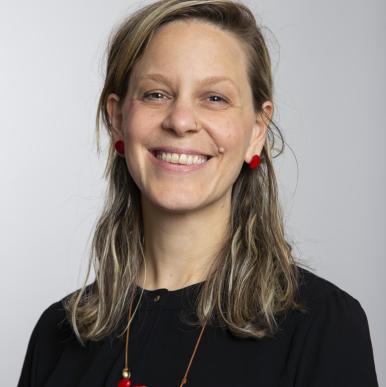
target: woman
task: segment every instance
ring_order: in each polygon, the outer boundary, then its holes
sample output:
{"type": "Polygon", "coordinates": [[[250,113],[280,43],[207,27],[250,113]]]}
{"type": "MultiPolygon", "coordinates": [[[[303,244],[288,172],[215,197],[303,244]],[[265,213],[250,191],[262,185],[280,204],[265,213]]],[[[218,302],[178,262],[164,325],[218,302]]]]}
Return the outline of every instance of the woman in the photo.
{"type": "Polygon", "coordinates": [[[302,268],[295,262],[290,245],[285,239],[271,152],[273,145],[273,87],[269,54],[262,35],[250,10],[241,4],[226,0],[163,0],[145,7],[126,20],[115,32],[109,46],[106,77],[97,112],[97,134],[101,116],[112,142],[106,171],[109,182],[107,199],[94,236],[90,261],[95,264],[96,280],[50,307],[41,316],[32,334],[18,386],[148,386],[152,387],[193,386],[295,386],[299,387],[322,386],[377,386],[371,342],[365,313],[357,300],[331,283],[302,268]]]}

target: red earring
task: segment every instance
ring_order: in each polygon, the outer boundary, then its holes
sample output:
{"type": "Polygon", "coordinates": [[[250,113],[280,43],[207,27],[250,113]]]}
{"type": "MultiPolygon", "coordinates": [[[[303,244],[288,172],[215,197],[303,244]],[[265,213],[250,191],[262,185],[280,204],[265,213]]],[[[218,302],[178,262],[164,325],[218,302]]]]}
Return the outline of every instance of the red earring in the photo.
{"type": "Polygon", "coordinates": [[[250,162],[248,164],[250,169],[255,169],[260,163],[260,156],[256,154],[252,157],[252,158],[250,162]]]}
{"type": "Polygon", "coordinates": [[[115,148],[117,152],[121,155],[124,155],[124,142],[122,140],[118,140],[115,144],[115,148]]]}

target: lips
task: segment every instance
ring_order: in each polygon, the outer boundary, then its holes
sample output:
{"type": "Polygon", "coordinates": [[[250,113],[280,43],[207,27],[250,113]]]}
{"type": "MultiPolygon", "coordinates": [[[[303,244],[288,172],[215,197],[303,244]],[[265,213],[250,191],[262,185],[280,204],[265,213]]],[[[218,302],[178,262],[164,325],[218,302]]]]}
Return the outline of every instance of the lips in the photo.
{"type": "Polygon", "coordinates": [[[171,153],[182,154],[187,154],[191,155],[204,156],[208,158],[208,159],[212,157],[213,156],[201,150],[190,148],[182,148],[167,146],[163,146],[161,147],[155,147],[150,149],[151,152],[155,155],[159,152],[171,153]]]}

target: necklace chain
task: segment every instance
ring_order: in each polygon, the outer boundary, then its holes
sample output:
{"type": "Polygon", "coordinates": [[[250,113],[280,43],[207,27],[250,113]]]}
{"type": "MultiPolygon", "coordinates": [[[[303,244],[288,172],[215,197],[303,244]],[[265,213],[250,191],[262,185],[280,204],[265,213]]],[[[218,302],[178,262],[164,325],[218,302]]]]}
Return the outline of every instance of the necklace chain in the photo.
{"type": "MultiPolygon", "coordinates": [[[[131,315],[133,299],[130,303],[128,315],[128,325],[125,340],[125,362],[122,374],[123,379],[120,380],[119,386],[124,385],[122,384],[126,379],[129,383],[126,385],[131,386],[130,378],[131,374],[128,367],[128,345],[129,337],[131,322],[130,320],[132,316],[131,315]]],[[[206,326],[206,320],[202,327],[199,335],[197,339],[191,356],[187,367],[184,375],[179,386],[180,387],[184,386],[187,382],[187,378],[195,355],[197,351],[199,345],[206,326]]],[[[132,386],[133,387],[147,387],[145,386],[132,386]]],[[[136,313],[137,307],[135,311],[136,313]]]]}

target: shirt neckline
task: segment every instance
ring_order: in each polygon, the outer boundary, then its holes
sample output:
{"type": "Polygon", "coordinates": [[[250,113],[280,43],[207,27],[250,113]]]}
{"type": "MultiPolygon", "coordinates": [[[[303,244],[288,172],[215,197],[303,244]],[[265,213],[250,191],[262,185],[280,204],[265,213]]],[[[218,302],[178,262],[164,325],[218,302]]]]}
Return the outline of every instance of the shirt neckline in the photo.
{"type": "Polygon", "coordinates": [[[190,308],[194,305],[200,290],[205,281],[201,281],[184,287],[179,289],[171,290],[165,288],[161,288],[152,290],[146,289],[136,285],[136,302],[138,300],[142,290],[143,290],[142,298],[140,302],[139,308],[144,309],[173,309],[190,308]]]}

